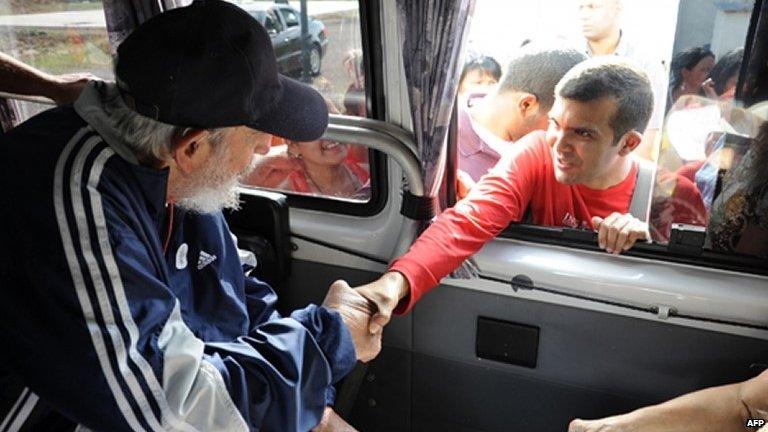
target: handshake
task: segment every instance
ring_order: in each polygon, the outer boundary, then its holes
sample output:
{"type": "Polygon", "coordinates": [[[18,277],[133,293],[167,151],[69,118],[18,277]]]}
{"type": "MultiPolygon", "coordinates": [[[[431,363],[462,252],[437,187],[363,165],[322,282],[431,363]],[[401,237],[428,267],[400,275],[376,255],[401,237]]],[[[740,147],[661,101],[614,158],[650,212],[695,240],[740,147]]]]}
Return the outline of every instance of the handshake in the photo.
{"type": "Polygon", "coordinates": [[[381,348],[382,329],[389,321],[393,311],[400,300],[408,294],[410,286],[403,275],[397,272],[387,272],[374,282],[353,289],[344,281],[340,280],[335,282],[331,285],[323,303],[325,307],[339,312],[352,337],[355,348],[357,359],[363,362],[369,361],[377,356],[381,348]]]}

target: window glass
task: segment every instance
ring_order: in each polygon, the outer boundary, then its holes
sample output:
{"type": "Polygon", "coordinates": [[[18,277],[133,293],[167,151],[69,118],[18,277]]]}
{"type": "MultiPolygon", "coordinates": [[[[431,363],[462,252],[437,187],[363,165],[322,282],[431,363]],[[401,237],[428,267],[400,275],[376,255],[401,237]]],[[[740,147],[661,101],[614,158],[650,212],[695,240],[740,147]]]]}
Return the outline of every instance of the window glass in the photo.
{"type": "Polygon", "coordinates": [[[368,151],[364,146],[325,139],[309,142],[292,142],[276,138],[268,155],[256,158],[256,167],[243,182],[246,186],[265,188],[287,193],[328,198],[361,203],[368,202],[371,197],[368,151]]]}
{"type": "Polygon", "coordinates": [[[669,250],[684,250],[686,245],[703,243],[704,250],[768,258],[768,183],[764,177],[765,150],[768,146],[768,134],[764,133],[765,110],[759,106],[744,108],[734,98],[744,53],[743,49],[753,8],[753,1],[720,2],[696,2],[684,0],[680,2],[676,36],[670,60],[665,122],[658,153],[656,182],[653,187],[650,221],[651,233],[655,242],[668,245],[669,250]]]}
{"type": "Polygon", "coordinates": [[[277,34],[283,31],[283,26],[280,20],[273,11],[269,10],[271,11],[266,11],[265,16],[265,26],[267,30],[271,34],[277,34]]]}
{"type": "Polygon", "coordinates": [[[294,10],[287,8],[279,8],[280,11],[285,21],[286,26],[290,27],[297,26],[300,24],[299,18],[294,10]]]}
{"type": "Polygon", "coordinates": [[[272,39],[280,73],[312,85],[336,106],[342,114],[367,118],[364,63],[358,0],[337,1],[307,0],[308,37],[306,46],[302,46],[300,22],[301,9],[299,2],[291,2],[291,9],[276,3],[260,2],[233,2],[255,16],[260,16],[259,21],[266,25],[264,16],[275,17],[276,31],[281,35],[272,39]],[[282,14],[286,23],[295,22],[299,29],[284,28],[277,14],[282,14]]]}
{"type": "MultiPolygon", "coordinates": [[[[112,63],[102,3],[98,1],[82,1],[53,0],[49,1],[0,1],[0,51],[48,73],[61,74],[89,72],[103,79],[113,79],[112,63]]],[[[18,101],[13,101],[20,113],[20,121],[51,107],[47,105],[18,101]]]]}
{"type": "MultiPolygon", "coordinates": [[[[589,218],[602,206],[624,204],[631,210],[634,197],[651,196],[645,208],[653,241],[679,252],[695,242],[704,243],[704,248],[765,256],[768,252],[768,199],[765,175],[755,173],[758,161],[765,161],[766,134],[759,133],[763,118],[756,109],[743,110],[733,100],[754,2],[750,0],[723,1],[713,0],[544,0],[537,2],[510,2],[502,0],[477,0],[468,38],[464,69],[459,83],[457,191],[463,195],[506,154],[512,154],[518,140],[532,132],[540,134],[542,143],[553,145],[546,137],[574,133],[569,143],[585,149],[594,146],[595,131],[579,128],[570,132],[559,128],[569,110],[555,103],[549,106],[540,94],[553,94],[555,81],[545,90],[541,85],[556,68],[553,62],[519,62],[523,52],[533,53],[548,47],[571,48],[589,57],[608,55],[624,57],[645,71],[651,82],[654,103],[649,122],[631,156],[633,163],[631,173],[644,173],[639,167],[656,167],[656,177],[644,189],[639,177],[625,176],[622,182],[608,185],[593,176],[577,176],[587,166],[593,174],[601,172],[599,162],[571,149],[542,147],[537,157],[546,159],[553,187],[534,187],[531,200],[520,212],[521,221],[561,227],[590,228],[589,218]],[[527,116],[521,105],[521,94],[534,94],[549,119],[527,116]],[[567,194],[545,193],[570,184],[567,194]]],[[[608,123],[607,134],[614,133],[613,125],[608,123]]],[[[527,168],[517,165],[517,173],[527,168]]]]}
{"type": "MultiPolygon", "coordinates": [[[[254,16],[258,12],[268,16],[283,15],[287,28],[278,28],[279,36],[272,39],[279,70],[283,74],[311,85],[325,97],[330,113],[367,117],[365,82],[359,3],[355,0],[339,1],[308,0],[307,5],[309,39],[306,48],[301,45],[301,8],[299,2],[291,2],[289,7],[275,3],[261,2],[234,2],[254,16]],[[299,28],[289,27],[292,22],[299,28]]],[[[370,175],[368,150],[352,142],[339,145],[329,142],[301,143],[288,143],[277,137],[268,157],[257,158],[259,167],[245,183],[249,186],[274,189],[295,194],[303,194],[357,202],[367,202],[371,196],[368,182],[370,175]]]]}

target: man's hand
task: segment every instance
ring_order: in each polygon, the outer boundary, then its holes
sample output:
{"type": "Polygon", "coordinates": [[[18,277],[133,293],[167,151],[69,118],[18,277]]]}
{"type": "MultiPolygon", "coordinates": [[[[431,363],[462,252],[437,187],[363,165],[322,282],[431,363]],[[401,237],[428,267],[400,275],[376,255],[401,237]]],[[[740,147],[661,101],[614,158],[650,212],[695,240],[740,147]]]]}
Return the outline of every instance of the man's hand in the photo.
{"type": "Polygon", "coordinates": [[[368,284],[357,287],[356,291],[375,304],[377,310],[371,319],[368,327],[370,334],[376,334],[380,333],[382,329],[390,320],[393,311],[401,299],[405,297],[410,291],[410,286],[407,280],[401,273],[394,271],[390,271],[385,273],[377,280],[368,284]]]}
{"type": "Polygon", "coordinates": [[[620,214],[615,212],[604,219],[599,217],[592,217],[592,223],[595,230],[598,234],[598,243],[600,248],[604,249],[609,253],[618,254],[629,249],[639,240],[645,240],[649,238],[648,229],[647,224],[629,214],[620,214]]]}
{"type": "Polygon", "coordinates": [[[322,306],[338,311],[351,334],[355,348],[357,359],[364,362],[374,359],[381,349],[381,334],[371,334],[368,330],[368,323],[375,310],[375,305],[343,281],[339,280],[331,285],[322,306]]]}
{"type": "Polygon", "coordinates": [[[312,429],[312,432],[358,432],[354,427],[350,425],[337,414],[333,410],[331,407],[326,407],[321,421],[316,427],[312,429]]]}
{"type": "Polygon", "coordinates": [[[596,420],[584,421],[586,420],[576,419],[569,424],[568,432],[631,432],[637,429],[632,427],[633,423],[629,421],[625,421],[625,416],[614,416],[596,420]]]}
{"type": "Polygon", "coordinates": [[[75,101],[78,97],[87,83],[93,80],[98,80],[99,78],[89,73],[70,73],[72,74],[52,75],[50,79],[51,85],[45,95],[54,101],[58,105],[69,103],[75,101]]]}
{"type": "Polygon", "coordinates": [[[466,197],[471,189],[475,184],[474,180],[465,172],[461,170],[457,170],[456,175],[456,199],[460,200],[466,197]]]}

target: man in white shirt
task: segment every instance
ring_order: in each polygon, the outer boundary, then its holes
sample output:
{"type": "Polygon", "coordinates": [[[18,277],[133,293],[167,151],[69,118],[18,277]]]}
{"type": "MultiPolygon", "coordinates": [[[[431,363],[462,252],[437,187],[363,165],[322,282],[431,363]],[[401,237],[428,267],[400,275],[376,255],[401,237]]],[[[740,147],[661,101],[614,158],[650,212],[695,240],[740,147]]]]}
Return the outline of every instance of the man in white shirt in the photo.
{"type": "Polygon", "coordinates": [[[623,9],[622,0],[579,0],[578,8],[579,14],[579,22],[584,39],[583,51],[590,57],[606,55],[617,55],[628,59],[634,62],[647,73],[651,81],[654,98],[654,111],[644,134],[642,143],[635,153],[647,159],[655,159],[656,154],[655,145],[656,137],[663,123],[664,105],[666,100],[667,82],[666,74],[660,61],[634,43],[620,27],[620,20],[623,9]]]}

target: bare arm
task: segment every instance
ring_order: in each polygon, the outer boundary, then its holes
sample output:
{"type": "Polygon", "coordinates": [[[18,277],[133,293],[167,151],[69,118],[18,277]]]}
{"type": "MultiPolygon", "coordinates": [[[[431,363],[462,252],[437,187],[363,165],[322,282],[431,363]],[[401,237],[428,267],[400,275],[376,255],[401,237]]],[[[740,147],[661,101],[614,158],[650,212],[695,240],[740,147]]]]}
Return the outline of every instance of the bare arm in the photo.
{"type": "Polygon", "coordinates": [[[681,432],[687,431],[708,432],[746,432],[746,420],[752,418],[768,419],[768,371],[752,379],[739,383],[706,389],[684,395],[661,404],[643,408],[629,413],[597,420],[587,421],[577,419],[570,423],[569,432],[681,432]]]}
{"type": "Polygon", "coordinates": [[[58,75],[49,74],[32,67],[5,54],[0,52],[0,91],[25,95],[37,95],[49,98],[60,104],[71,102],[76,99],[87,82],[98,78],[88,73],[82,73],[58,75]]]}

